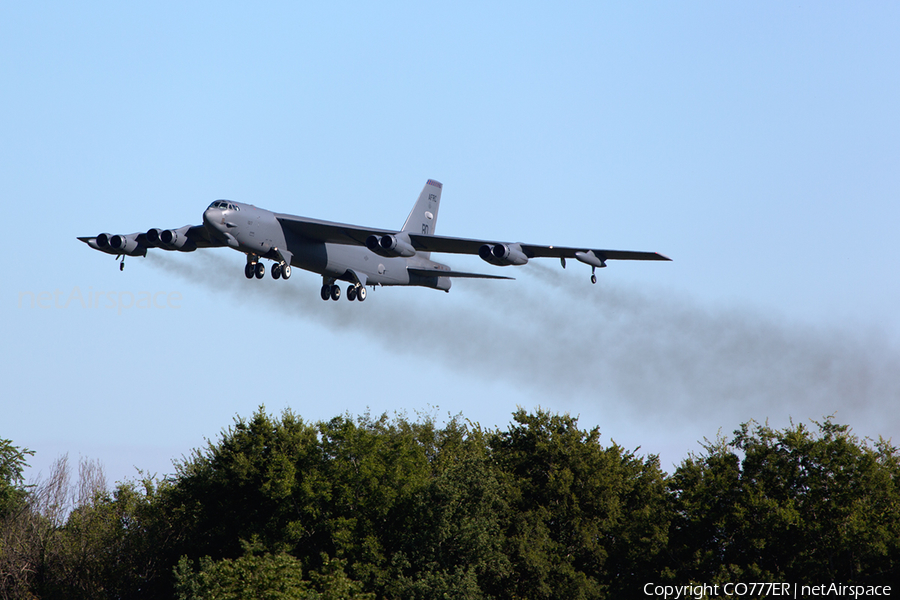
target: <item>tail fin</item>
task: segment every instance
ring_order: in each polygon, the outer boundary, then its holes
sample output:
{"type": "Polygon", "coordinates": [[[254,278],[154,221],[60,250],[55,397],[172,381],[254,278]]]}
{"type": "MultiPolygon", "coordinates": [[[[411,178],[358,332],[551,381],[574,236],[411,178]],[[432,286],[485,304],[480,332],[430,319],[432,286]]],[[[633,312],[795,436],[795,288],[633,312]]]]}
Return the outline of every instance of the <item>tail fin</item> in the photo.
{"type": "Polygon", "coordinates": [[[427,235],[434,235],[439,208],[442,186],[440,182],[429,179],[420,194],[401,231],[408,233],[427,235]]]}

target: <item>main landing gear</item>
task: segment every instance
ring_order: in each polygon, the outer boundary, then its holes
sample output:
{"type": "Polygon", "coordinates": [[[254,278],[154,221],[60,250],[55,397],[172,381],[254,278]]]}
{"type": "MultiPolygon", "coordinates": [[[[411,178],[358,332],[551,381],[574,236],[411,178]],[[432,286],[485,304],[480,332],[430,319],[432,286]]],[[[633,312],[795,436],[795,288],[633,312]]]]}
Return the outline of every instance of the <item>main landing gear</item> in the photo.
{"type": "Polygon", "coordinates": [[[244,270],[245,277],[248,279],[252,279],[255,277],[258,279],[262,279],[265,274],[265,268],[264,264],[257,262],[251,263],[249,261],[244,270]]]}
{"type": "MultiPolygon", "coordinates": [[[[332,300],[336,301],[340,299],[341,295],[341,288],[332,280],[329,282],[324,282],[320,292],[320,296],[323,301],[332,300]]],[[[365,286],[354,284],[350,284],[347,288],[347,292],[346,296],[349,301],[357,300],[361,302],[365,300],[367,296],[367,291],[365,286]]]]}
{"type": "MultiPolygon", "coordinates": [[[[259,261],[259,256],[249,255],[244,270],[244,274],[247,279],[262,279],[265,275],[265,265],[259,261]]],[[[290,278],[291,274],[291,266],[286,263],[274,263],[271,272],[273,279],[277,279],[282,278],[286,280],[290,278]]]]}
{"type": "Polygon", "coordinates": [[[340,299],[341,293],[340,287],[336,285],[328,285],[326,284],[322,286],[320,293],[322,300],[326,301],[330,299],[336,301],[340,299]]]}
{"type": "Polygon", "coordinates": [[[367,293],[365,286],[350,284],[347,289],[347,297],[349,301],[357,300],[361,302],[365,300],[367,293]]]}
{"type": "Polygon", "coordinates": [[[277,279],[282,278],[286,280],[290,278],[291,274],[291,266],[287,264],[281,263],[277,263],[272,266],[272,271],[271,271],[273,279],[277,279]]]}

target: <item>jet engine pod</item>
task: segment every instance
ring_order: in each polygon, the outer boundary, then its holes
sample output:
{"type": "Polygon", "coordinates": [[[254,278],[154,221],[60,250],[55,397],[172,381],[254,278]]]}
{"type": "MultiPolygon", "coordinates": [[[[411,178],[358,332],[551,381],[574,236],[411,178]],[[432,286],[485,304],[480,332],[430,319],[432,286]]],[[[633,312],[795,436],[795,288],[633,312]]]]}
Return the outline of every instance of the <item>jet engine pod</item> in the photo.
{"type": "MultiPolygon", "coordinates": [[[[146,248],[137,241],[138,233],[127,235],[116,235],[108,236],[106,246],[103,247],[105,251],[116,254],[132,256],[146,256],[146,248]]],[[[98,246],[100,245],[98,238],[98,246]]]]}
{"type": "Polygon", "coordinates": [[[162,243],[160,238],[161,230],[157,228],[152,228],[146,232],[147,241],[155,245],[159,245],[162,243]]]}
{"type": "Polygon", "coordinates": [[[379,255],[387,257],[411,257],[416,254],[416,250],[411,244],[407,236],[401,233],[397,235],[389,234],[382,236],[371,235],[367,238],[366,243],[367,248],[379,255]]]}
{"type": "Polygon", "coordinates": [[[370,235],[366,241],[366,247],[371,251],[375,253],[383,256],[382,250],[380,244],[380,237],[375,235],[370,235]]]}
{"type": "Polygon", "coordinates": [[[159,238],[162,246],[166,249],[172,249],[187,252],[193,251],[197,248],[196,243],[188,239],[184,233],[174,230],[164,230],[159,233],[159,238]]]}
{"type": "Polygon", "coordinates": [[[96,243],[99,248],[104,250],[109,248],[109,244],[110,234],[106,233],[100,233],[96,238],[96,243]]]}
{"type": "Polygon", "coordinates": [[[113,236],[109,238],[109,248],[119,251],[123,254],[129,255],[137,249],[139,245],[134,236],[113,235],[113,236]]]}
{"type": "Polygon", "coordinates": [[[528,258],[522,251],[520,244],[494,244],[496,245],[485,244],[480,247],[479,252],[479,256],[488,263],[498,266],[523,265],[528,262],[528,258]]]}
{"type": "Polygon", "coordinates": [[[176,246],[179,240],[179,236],[178,236],[176,231],[170,230],[165,230],[159,233],[161,243],[171,246],[176,246]]]}

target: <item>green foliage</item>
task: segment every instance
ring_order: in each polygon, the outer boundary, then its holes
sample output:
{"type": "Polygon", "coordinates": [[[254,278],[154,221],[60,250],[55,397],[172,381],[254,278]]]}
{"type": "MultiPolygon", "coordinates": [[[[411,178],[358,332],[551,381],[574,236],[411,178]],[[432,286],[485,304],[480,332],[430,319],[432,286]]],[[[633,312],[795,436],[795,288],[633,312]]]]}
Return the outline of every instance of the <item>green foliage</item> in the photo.
{"type": "Polygon", "coordinates": [[[26,492],[23,473],[27,463],[27,456],[31,456],[35,453],[29,450],[25,450],[13,445],[10,440],[0,439],[0,518],[18,507],[24,499],[26,492]]]}
{"type": "Polygon", "coordinates": [[[0,439],[0,599],[27,597],[30,593],[33,562],[28,560],[33,555],[31,546],[27,542],[29,521],[27,500],[28,494],[23,474],[27,458],[34,452],[14,446],[10,440],[0,439]]]}
{"type": "Polygon", "coordinates": [[[284,553],[275,555],[268,554],[260,556],[249,555],[235,560],[229,559],[214,561],[208,557],[200,558],[200,570],[194,574],[187,558],[183,556],[176,568],[176,597],[180,600],[242,600],[248,598],[264,600],[288,600],[309,598],[308,582],[302,579],[302,569],[298,560],[284,553]]]}
{"type": "Polygon", "coordinates": [[[0,519],[0,598],[178,598],[427,599],[613,598],[638,596],[646,582],[827,581],[871,584],[893,582],[900,574],[900,458],[896,449],[883,440],[870,445],[827,419],[814,433],[801,425],[778,431],[751,423],[742,425],[732,438],[706,443],[704,454],[687,458],[670,478],[660,470],[656,456],[641,458],[613,443],[601,445],[599,429],[581,430],[572,416],[519,410],[507,430],[486,430],[454,417],[439,428],[432,418],[340,417],[311,425],[286,410],[278,419],[260,409],[181,462],[171,480],[122,483],[111,492],[83,470],[78,502],[63,511],[67,477],[63,468],[53,481],[25,489],[20,478],[26,452],[3,442],[3,480],[19,508],[0,519]]]}
{"type": "Polygon", "coordinates": [[[215,561],[208,557],[202,557],[199,561],[199,570],[194,571],[191,560],[183,556],[174,569],[176,596],[179,600],[242,600],[250,598],[261,600],[374,600],[374,595],[362,593],[360,584],[346,577],[343,561],[322,556],[322,571],[311,573],[311,581],[303,579],[303,569],[300,561],[286,553],[273,554],[269,553],[257,554],[261,547],[258,541],[244,544],[245,552],[241,558],[215,561]]]}
{"type": "Polygon", "coordinates": [[[436,436],[431,464],[431,477],[408,508],[407,520],[392,560],[392,581],[387,589],[391,597],[406,598],[486,598],[492,590],[501,589],[510,571],[510,563],[503,550],[503,530],[509,515],[506,490],[500,470],[491,458],[484,434],[479,428],[469,428],[454,420],[436,436]]]}
{"type": "Polygon", "coordinates": [[[324,482],[320,478],[321,453],[315,428],[286,411],[280,420],[275,420],[261,409],[248,420],[238,419],[234,426],[225,432],[219,444],[209,443],[204,453],[197,450],[192,458],[181,463],[172,486],[166,490],[161,503],[176,529],[174,544],[175,558],[184,553],[194,557],[235,558],[241,555],[240,540],[257,537],[266,549],[276,552],[286,551],[313,536],[319,526],[324,482]]]}
{"type": "Polygon", "coordinates": [[[577,428],[577,419],[538,411],[535,415],[519,410],[514,416],[516,423],[508,431],[495,433],[490,440],[493,454],[509,482],[511,516],[505,538],[515,576],[506,581],[513,597],[546,598],[599,598],[631,592],[652,574],[658,554],[665,545],[668,525],[667,500],[664,478],[655,456],[643,461],[614,444],[606,449],[599,442],[599,430],[584,431],[577,428]]]}
{"type": "Polygon", "coordinates": [[[729,443],[720,439],[705,446],[705,455],[691,457],[680,466],[669,483],[676,499],[671,548],[681,567],[680,576],[713,583],[753,578],[757,580],[838,581],[849,583],[889,582],[897,576],[900,563],[900,466],[896,449],[882,440],[871,447],[850,434],[847,427],[827,421],[818,424],[817,435],[800,424],[777,432],[764,425],[743,424],[729,443]]]}
{"type": "Polygon", "coordinates": [[[356,421],[341,416],[319,426],[323,456],[322,470],[328,504],[322,508],[323,522],[328,540],[323,546],[329,553],[348,560],[358,578],[376,589],[382,589],[390,580],[387,564],[406,526],[409,508],[429,480],[428,454],[433,452],[433,423],[412,424],[402,418],[392,422],[384,415],[377,420],[365,415],[356,421]]]}
{"type": "Polygon", "coordinates": [[[49,537],[43,545],[45,567],[33,585],[42,597],[76,599],[83,598],[136,597],[158,589],[166,582],[158,557],[160,536],[166,536],[165,527],[157,521],[157,514],[153,506],[157,491],[155,482],[145,478],[140,487],[134,483],[120,483],[111,494],[104,489],[97,490],[72,510],[63,526],[51,529],[49,537]]]}

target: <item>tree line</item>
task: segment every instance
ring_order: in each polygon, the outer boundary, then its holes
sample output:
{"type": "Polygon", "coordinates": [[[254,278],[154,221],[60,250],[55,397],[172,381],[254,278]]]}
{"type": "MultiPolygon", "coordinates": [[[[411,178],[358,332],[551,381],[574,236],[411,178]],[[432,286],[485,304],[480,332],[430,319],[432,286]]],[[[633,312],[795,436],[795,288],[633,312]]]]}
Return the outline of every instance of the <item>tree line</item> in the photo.
{"type": "Polygon", "coordinates": [[[724,583],[742,580],[875,585],[900,581],[900,458],[890,442],[862,440],[828,418],[811,429],[801,424],[778,430],[752,422],[741,425],[731,437],[709,441],[668,475],[655,456],[640,456],[613,443],[602,444],[599,429],[582,430],[572,416],[518,410],[507,429],[485,429],[458,416],[439,426],[432,417],[340,416],[325,422],[307,422],[289,410],[275,417],[261,408],[248,419],[240,418],[218,438],[175,464],[175,474],[162,479],[145,476],[107,488],[99,463],[81,460],[75,477],[63,456],[46,479],[29,486],[22,477],[30,452],[0,439],[0,598],[361,599],[497,598],[616,598],[641,596],[645,583],[724,583]]]}

